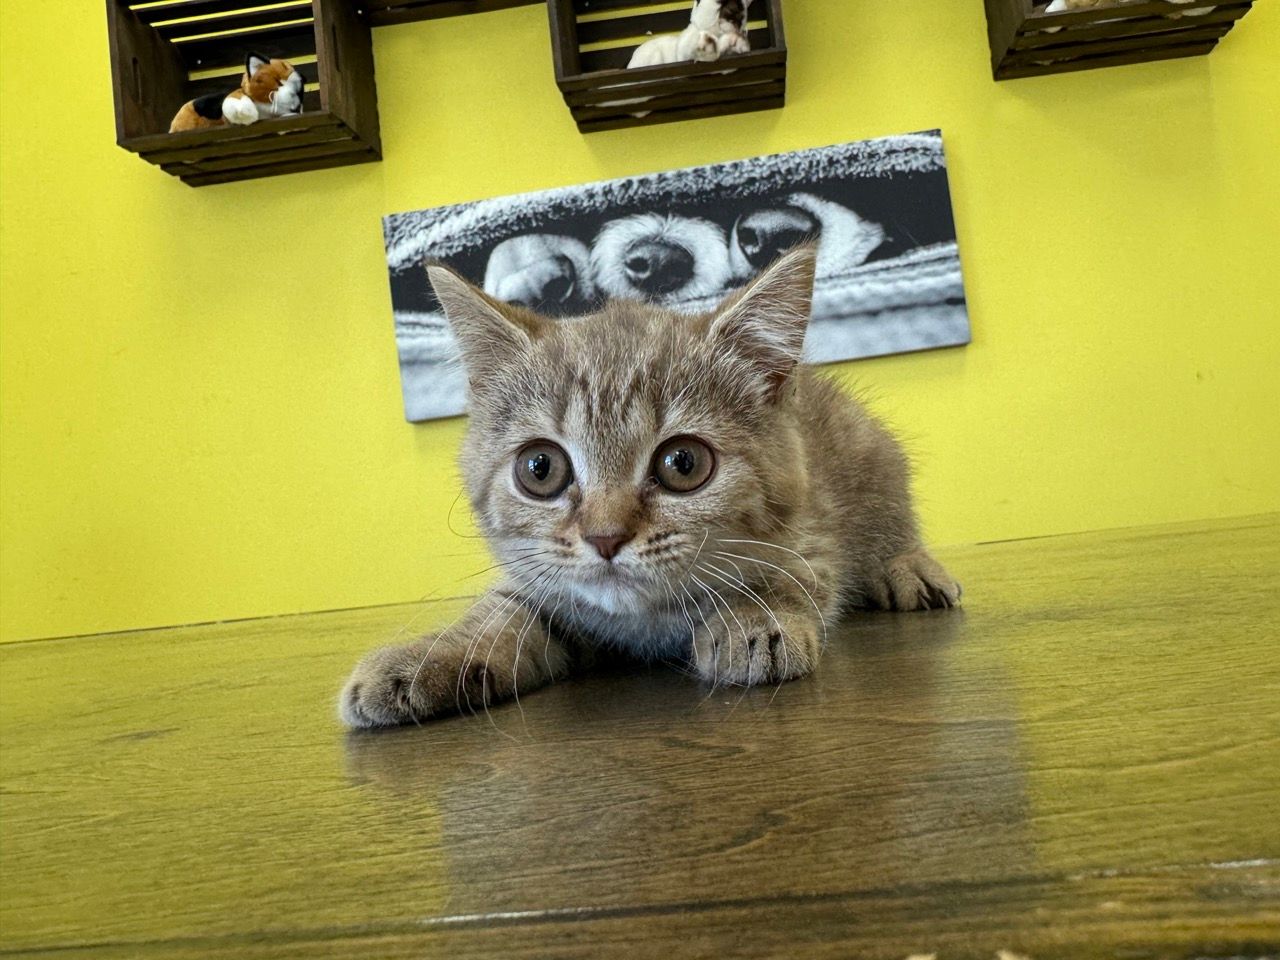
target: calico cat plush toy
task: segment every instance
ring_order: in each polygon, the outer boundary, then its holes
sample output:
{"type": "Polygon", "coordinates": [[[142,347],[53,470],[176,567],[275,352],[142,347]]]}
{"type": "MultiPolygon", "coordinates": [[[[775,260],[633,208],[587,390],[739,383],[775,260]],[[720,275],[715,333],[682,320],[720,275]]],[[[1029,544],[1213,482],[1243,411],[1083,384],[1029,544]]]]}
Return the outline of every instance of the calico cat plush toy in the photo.
{"type": "Polygon", "coordinates": [[[750,52],[750,45],[747,37],[746,12],[751,0],[695,0],[690,25],[679,34],[657,36],[641,44],[632,55],[628,68],[633,68],[674,63],[688,60],[715,61],[727,54],[750,52]]]}
{"type": "Polygon", "coordinates": [[[608,300],[597,313],[556,321],[494,299],[444,267],[430,267],[429,278],[456,337],[468,378],[470,417],[460,463],[474,516],[495,554],[503,576],[460,619],[434,635],[372,653],[358,665],[339,698],[339,714],[350,727],[390,726],[489,706],[565,676],[603,647],[644,659],[682,661],[711,686],[777,684],[814,671],[835,617],[857,606],[904,611],[954,606],[961,589],[922,545],[912,505],[907,460],[887,430],[842,389],[800,362],[819,256],[807,245],[783,255],[749,286],[703,314],[687,315],[635,299],[608,300]]]}
{"type": "Polygon", "coordinates": [[[246,69],[239,88],[227,94],[211,94],[188,101],[180,109],[171,123],[170,132],[205,129],[233,124],[246,125],[266,118],[296,115],[302,112],[304,78],[287,60],[271,59],[251,52],[246,59],[246,69]]]}

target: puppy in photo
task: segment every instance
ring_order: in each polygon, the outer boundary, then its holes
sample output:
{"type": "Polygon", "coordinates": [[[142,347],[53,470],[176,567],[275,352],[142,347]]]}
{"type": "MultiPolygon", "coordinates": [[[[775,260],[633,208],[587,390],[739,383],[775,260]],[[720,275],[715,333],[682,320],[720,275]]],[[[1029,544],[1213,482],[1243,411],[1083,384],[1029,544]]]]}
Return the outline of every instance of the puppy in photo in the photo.
{"type": "Polygon", "coordinates": [[[572,237],[548,234],[531,234],[503,240],[489,253],[482,287],[486,293],[508,303],[558,315],[582,309],[594,295],[590,252],[585,244],[572,237]]]}
{"type": "Polygon", "coordinates": [[[600,230],[592,245],[591,260],[596,286],[606,296],[671,304],[713,296],[726,290],[732,279],[727,237],[721,226],[701,218],[647,214],[637,214],[609,222],[600,230]]]}
{"type": "Polygon", "coordinates": [[[778,202],[749,212],[739,217],[732,230],[729,244],[731,262],[735,279],[751,278],[787,251],[807,242],[820,240],[817,273],[820,278],[842,273],[863,263],[885,241],[886,233],[881,225],[863,218],[846,206],[809,193],[797,192],[778,202]]]}

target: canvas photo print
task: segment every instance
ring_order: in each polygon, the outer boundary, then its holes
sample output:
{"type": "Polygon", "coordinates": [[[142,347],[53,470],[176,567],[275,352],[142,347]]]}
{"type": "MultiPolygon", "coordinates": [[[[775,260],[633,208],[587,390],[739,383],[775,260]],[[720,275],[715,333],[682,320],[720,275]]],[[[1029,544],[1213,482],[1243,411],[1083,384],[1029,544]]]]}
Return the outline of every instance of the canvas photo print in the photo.
{"type": "Polygon", "coordinates": [[[452,416],[465,411],[465,379],[452,334],[428,283],[424,265],[432,260],[447,264],[496,297],[558,317],[581,315],[609,296],[649,300],[683,312],[706,312],[786,250],[810,237],[819,240],[819,258],[812,319],[805,346],[808,361],[821,363],[966,344],[970,335],[941,131],[928,131],[385,216],[384,233],[406,418],[415,421],[452,416]]]}

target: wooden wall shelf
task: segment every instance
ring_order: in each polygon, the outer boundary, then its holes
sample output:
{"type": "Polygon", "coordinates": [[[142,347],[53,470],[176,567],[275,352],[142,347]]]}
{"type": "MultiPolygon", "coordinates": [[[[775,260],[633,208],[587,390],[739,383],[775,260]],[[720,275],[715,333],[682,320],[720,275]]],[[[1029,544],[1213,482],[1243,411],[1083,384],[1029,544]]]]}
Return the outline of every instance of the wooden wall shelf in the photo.
{"type": "Polygon", "coordinates": [[[545,0],[358,0],[359,11],[371,25],[378,26],[475,13],[479,13],[541,3],[545,0]]]}
{"type": "Polygon", "coordinates": [[[319,0],[267,7],[259,0],[174,0],[132,10],[127,0],[106,0],[118,144],[195,186],[378,160],[381,154],[370,28],[348,0],[319,0]],[[301,116],[266,120],[246,126],[168,134],[171,118],[186,100],[238,87],[247,50],[292,60],[308,82],[301,116]]]}
{"type": "Polygon", "coordinates": [[[999,80],[1207,54],[1252,6],[1251,0],[1208,0],[1188,6],[1162,0],[1054,14],[1045,14],[1046,0],[985,0],[994,79],[999,80]],[[1211,6],[1210,12],[1193,16],[1187,11],[1211,6]]]}
{"type": "Polygon", "coordinates": [[[673,10],[662,0],[547,0],[556,80],[580,131],[587,132],[775,108],[784,106],[787,53],[780,0],[758,0],[750,7],[752,52],[709,63],[689,62],[629,70],[625,68],[635,48],[651,35],[678,32],[689,24],[689,8],[673,10]]]}

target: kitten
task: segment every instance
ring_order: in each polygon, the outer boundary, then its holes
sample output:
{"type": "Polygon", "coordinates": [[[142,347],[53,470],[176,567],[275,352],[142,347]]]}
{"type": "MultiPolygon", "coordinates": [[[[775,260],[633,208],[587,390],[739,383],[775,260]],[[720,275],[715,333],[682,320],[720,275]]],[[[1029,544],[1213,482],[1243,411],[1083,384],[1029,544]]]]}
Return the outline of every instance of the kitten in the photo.
{"type": "Polygon", "coordinates": [[[642,43],[634,52],[627,68],[633,68],[666,64],[690,60],[714,61],[729,53],[746,53],[750,51],[746,27],[746,10],[751,0],[694,0],[690,26],[679,34],[656,36],[642,43]]]}
{"type": "Polygon", "coordinates": [[[907,610],[953,606],[961,589],[921,545],[909,494],[907,462],[886,429],[837,387],[799,362],[811,304],[817,250],[806,245],[783,256],[754,282],[707,315],[687,316],[636,301],[612,300],[597,314],[558,322],[500,303],[441,266],[430,268],[430,279],[456,334],[469,378],[470,421],[460,460],[472,509],[505,574],[456,624],[434,636],[372,653],[358,665],[340,696],[340,716],[352,727],[386,726],[483,706],[556,680],[602,645],[644,658],[682,658],[710,684],[777,684],[815,669],[830,621],[851,606],[907,610]]]}

